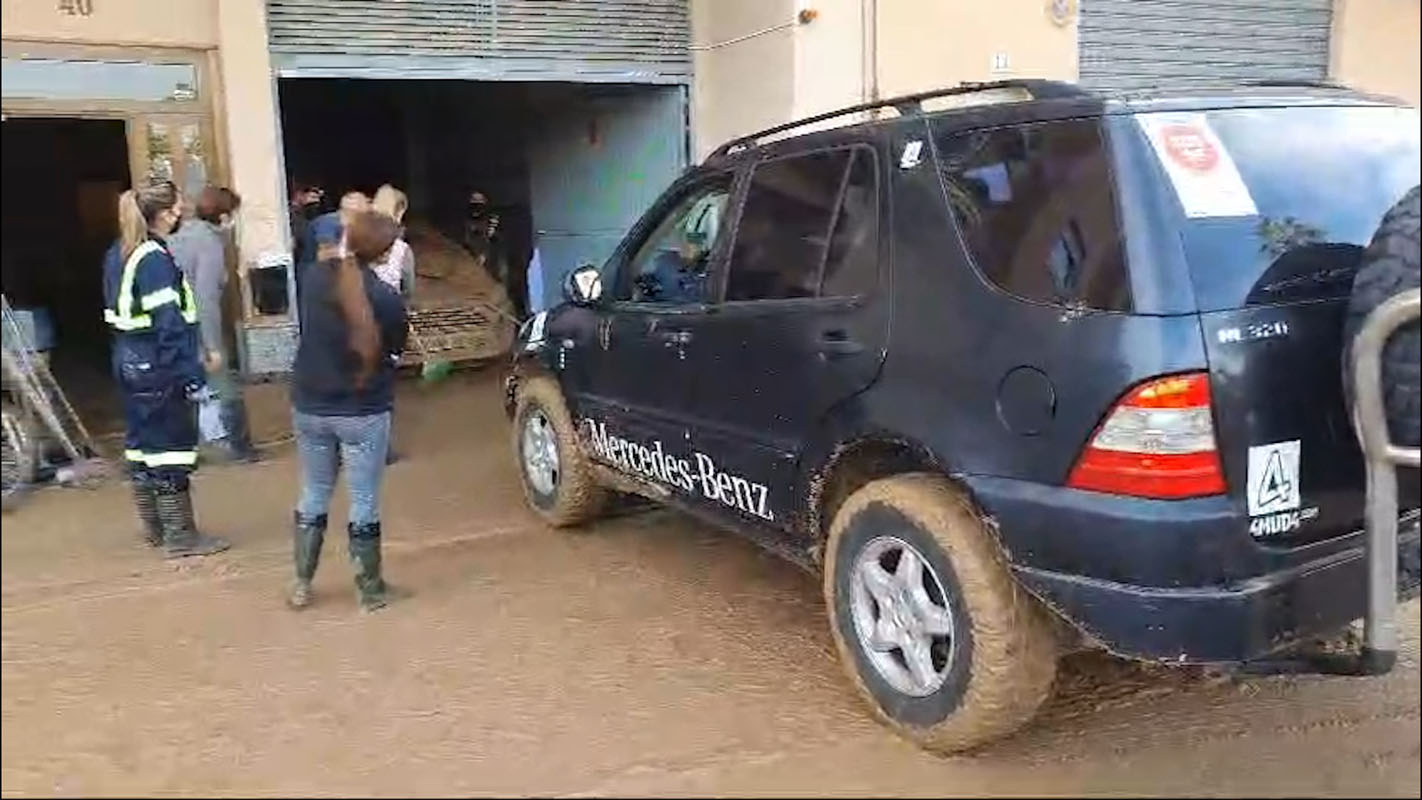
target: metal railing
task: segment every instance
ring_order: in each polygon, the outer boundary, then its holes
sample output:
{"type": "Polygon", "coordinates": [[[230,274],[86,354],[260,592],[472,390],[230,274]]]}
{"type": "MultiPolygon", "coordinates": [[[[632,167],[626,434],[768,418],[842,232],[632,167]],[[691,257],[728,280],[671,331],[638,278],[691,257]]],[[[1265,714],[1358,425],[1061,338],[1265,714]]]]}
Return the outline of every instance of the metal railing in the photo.
{"type": "Polygon", "coordinates": [[[1397,294],[1369,314],[1352,345],[1351,378],[1355,392],[1353,422],[1366,462],[1365,551],[1367,566],[1367,610],[1364,622],[1364,640],[1357,667],[1361,674],[1379,674],[1389,671],[1397,659],[1398,635],[1396,622],[1399,512],[1397,466],[1418,467],[1422,462],[1422,450],[1396,446],[1389,437],[1383,394],[1382,357],[1385,345],[1396,331],[1422,314],[1422,293],[1415,289],[1397,294]]]}

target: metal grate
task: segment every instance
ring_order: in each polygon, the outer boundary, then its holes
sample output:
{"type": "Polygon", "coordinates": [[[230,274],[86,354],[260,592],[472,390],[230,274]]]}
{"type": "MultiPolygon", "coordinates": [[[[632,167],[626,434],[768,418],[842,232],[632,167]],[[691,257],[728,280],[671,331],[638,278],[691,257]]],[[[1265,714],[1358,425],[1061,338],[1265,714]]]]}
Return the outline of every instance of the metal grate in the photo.
{"type": "Polygon", "coordinates": [[[502,317],[479,305],[461,305],[435,308],[414,309],[409,312],[408,319],[413,335],[399,362],[403,365],[414,365],[428,359],[456,362],[482,360],[499,356],[506,352],[512,340],[512,325],[502,317]]]}
{"type": "Polygon", "coordinates": [[[687,0],[268,0],[269,45],[283,77],[441,77],[475,79],[595,79],[634,82],[685,82],[691,78],[690,27],[687,0]]]}
{"type": "Polygon", "coordinates": [[[1081,83],[1090,88],[1108,90],[1186,87],[1207,84],[1225,84],[1253,80],[1321,80],[1326,78],[1332,17],[1332,0],[1082,0],[1079,29],[1081,83]]]}

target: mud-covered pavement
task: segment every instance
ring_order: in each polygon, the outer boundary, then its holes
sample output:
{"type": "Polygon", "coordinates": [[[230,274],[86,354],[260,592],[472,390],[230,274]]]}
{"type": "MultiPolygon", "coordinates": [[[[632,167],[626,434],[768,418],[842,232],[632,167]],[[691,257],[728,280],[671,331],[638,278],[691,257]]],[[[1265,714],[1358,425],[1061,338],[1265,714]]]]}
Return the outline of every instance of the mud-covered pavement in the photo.
{"type": "Polygon", "coordinates": [[[1381,679],[1278,678],[1238,681],[1135,668],[1100,657],[1075,657],[1062,670],[1058,698],[1027,732],[970,757],[942,758],[920,752],[871,722],[836,665],[816,583],[806,575],[742,541],[667,511],[625,516],[573,535],[544,529],[523,509],[492,374],[474,374],[401,397],[397,436],[407,458],[388,473],[385,516],[388,576],[414,594],[376,616],[357,613],[337,519],[328,538],[313,609],[295,615],[280,602],[289,567],[288,522],[296,478],[290,447],[277,447],[262,465],[204,469],[195,490],[202,523],[236,542],[230,554],[173,566],[141,548],[124,487],[41,490],[3,520],[3,783],[4,795],[183,793],[243,795],[626,794],[1047,794],[1115,793],[1419,795],[1418,605],[1404,606],[1405,651],[1397,671],[1381,679]]]}

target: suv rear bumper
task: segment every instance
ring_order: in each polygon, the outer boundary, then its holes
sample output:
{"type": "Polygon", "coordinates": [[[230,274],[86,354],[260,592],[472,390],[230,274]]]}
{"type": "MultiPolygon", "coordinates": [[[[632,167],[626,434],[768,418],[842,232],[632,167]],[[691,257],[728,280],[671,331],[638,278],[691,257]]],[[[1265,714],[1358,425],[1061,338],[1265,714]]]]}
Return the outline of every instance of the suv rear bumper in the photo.
{"type": "MultiPolygon", "coordinates": [[[[1270,572],[1246,577],[1229,576],[1226,564],[1239,548],[1220,548],[1222,535],[1238,541],[1241,535],[1237,520],[1221,518],[1210,501],[1182,501],[1181,515],[1170,521],[1121,510],[1137,508],[1134,500],[1096,497],[1105,503],[1086,502],[1093,512],[1073,502],[1032,508],[1033,517],[1023,519],[1023,492],[1045,499],[1039,491],[1063,501],[1063,493],[1082,494],[1048,487],[1027,490],[1019,482],[969,480],[981,504],[997,518],[1018,579],[1035,595],[1110,651],[1126,657],[1182,663],[1242,662],[1260,658],[1301,639],[1336,632],[1366,612],[1366,563],[1361,532],[1303,549],[1319,555],[1270,572]],[[1154,565],[1137,565],[1151,573],[1163,556],[1185,574],[1199,573],[1200,563],[1215,559],[1221,572],[1214,580],[1181,581],[1179,572],[1165,585],[1141,585],[1092,577],[1061,569],[1061,539],[1100,547],[1103,530],[1128,528],[1134,542],[1116,551],[1115,566],[1123,570],[1122,549],[1140,556],[1154,549],[1154,565]],[[1054,531],[1035,533],[1033,540],[1046,535],[1058,540],[1049,569],[1034,547],[1014,547],[1014,540],[1025,546],[1017,521],[1032,529],[1038,514],[1051,510],[1054,531]],[[1181,537],[1193,542],[1181,550],[1181,537]]],[[[1416,597],[1422,574],[1418,518],[1414,512],[1401,527],[1398,544],[1399,595],[1404,598],[1416,597]]],[[[1085,562],[1092,560],[1086,552],[1077,553],[1085,562]]]]}
{"type": "MultiPolygon", "coordinates": [[[[1242,662],[1258,658],[1305,637],[1337,631],[1363,615],[1366,608],[1366,564],[1361,545],[1293,568],[1258,577],[1230,587],[1173,589],[1134,586],[1014,566],[1020,582],[1114,653],[1135,658],[1188,663],[1242,662]]],[[[1403,599],[1417,596],[1419,577],[1419,536],[1415,526],[1399,539],[1399,589],[1403,599]]]]}

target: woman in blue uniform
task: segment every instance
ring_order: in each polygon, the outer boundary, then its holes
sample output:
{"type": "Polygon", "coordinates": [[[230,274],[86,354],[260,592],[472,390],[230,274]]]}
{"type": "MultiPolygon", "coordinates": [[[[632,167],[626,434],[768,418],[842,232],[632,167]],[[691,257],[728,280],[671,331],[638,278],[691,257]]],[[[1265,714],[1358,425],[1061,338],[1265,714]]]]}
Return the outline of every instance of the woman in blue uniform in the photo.
{"type": "Polygon", "coordinates": [[[164,547],[168,557],[207,555],[229,548],[227,540],[200,534],[196,528],[188,478],[197,463],[197,435],[192,399],[205,389],[205,373],[201,364],[195,298],[164,242],[181,224],[180,194],[171,182],[161,181],[123,193],[118,206],[120,238],[106,254],[103,270],[106,321],[114,332],[112,364],[121,391],[126,424],[125,459],[129,469],[135,502],[150,545],[164,547]]]}

